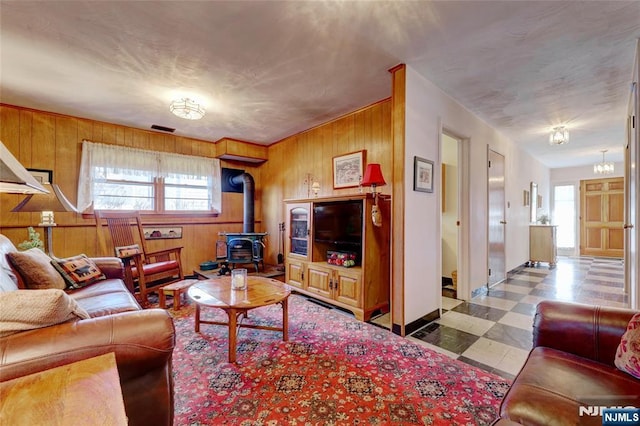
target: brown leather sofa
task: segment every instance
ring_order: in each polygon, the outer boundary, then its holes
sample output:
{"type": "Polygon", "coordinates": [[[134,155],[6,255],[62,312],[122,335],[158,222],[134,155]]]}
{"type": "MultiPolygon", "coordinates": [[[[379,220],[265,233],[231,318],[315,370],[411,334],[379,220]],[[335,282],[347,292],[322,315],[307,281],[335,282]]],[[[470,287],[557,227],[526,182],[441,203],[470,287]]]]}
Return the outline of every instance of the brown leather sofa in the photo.
{"type": "Polygon", "coordinates": [[[495,425],[523,424],[528,425],[602,425],[602,416],[590,414],[595,407],[627,406],[640,407],[640,380],[616,368],[614,359],[617,348],[631,318],[637,312],[632,310],[601,307],[554,301],[543,301],[538,304],[533,327],[533,348],[525,364],[515,379],[500,406],[500,418],[495,425]]]}
{"type": "MultiPolygon", "coordinates": [[[[172,355],[175,344],[175,331],[172,317],[163,309],[143,310],[124,284],[122,262],[116,258],[93,258],[107,278],[86,287],[66,292],[83,308],[89,313],[90,318],[77,320],[0,337],[0,381],[5,381],[114,351],[118,369],[126,412],[130,425],[169,425],[173,423],[174,407],[172,365],[172,355]]],[[[6,253],[17,250],[8,238],[0,234],[0,273],[8,275],[20,288],[24,288],[23,280],[7,259],[6,253]]],[[[88,400],[85,404],[94,404],[99,402],[88,400]]]]}

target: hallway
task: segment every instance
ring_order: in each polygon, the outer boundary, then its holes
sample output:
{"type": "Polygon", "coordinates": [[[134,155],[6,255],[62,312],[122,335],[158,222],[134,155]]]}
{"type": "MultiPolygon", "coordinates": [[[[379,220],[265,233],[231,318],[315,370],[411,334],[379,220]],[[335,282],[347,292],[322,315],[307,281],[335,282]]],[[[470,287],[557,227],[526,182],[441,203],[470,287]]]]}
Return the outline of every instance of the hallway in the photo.
{"type": "Polygon", "coordinates": [[[556,268],[550,270],[546,264],[535,267],[522,267],[509,273],[507,280],[493,287],[486,293],[473,298],[469,303],[443,296],[443,317],[412,333],[408,338],[425,346],[512,380],[524,363],[532,346],[532,323],[536,305],[539,301],[548,299],[617,307],[626,307],[626,297],[623,293],[624,279],[623,264],[621,259],[581,257],[560,257],[556,268]]]}

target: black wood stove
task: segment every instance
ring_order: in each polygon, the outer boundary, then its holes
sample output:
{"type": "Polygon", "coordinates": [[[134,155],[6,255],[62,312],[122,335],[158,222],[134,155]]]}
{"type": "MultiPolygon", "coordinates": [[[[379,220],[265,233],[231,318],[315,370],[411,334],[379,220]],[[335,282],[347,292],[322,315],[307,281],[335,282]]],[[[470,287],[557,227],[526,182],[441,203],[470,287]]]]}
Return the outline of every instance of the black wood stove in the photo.
{"type": "Polygon", "coordinates": [[[237,264],[242,264],[253,263],[257,273],[259,270],[259,264],[261,263],[264,270],[264,249],[265,245],[263,240],[268,233],[258,233],[250,232],[246,233],[223,233],[219,234],[226,237],[226,244],[227,248],[226,257],[226,261],[233,267],[237,264]]]}
{"type": "Polygon", "coordinates": [[[242,264],[253,263],[258,273],[259,265],[261,262],[264,270],[264,251],[265,245],[264,240],[268,233],[258,233],[254,232],[254,226],[255,222],[254,213],[255,206],[254,201],[255,184],[253,178],[250,174],[240,171],[241,173],[232,176],[228,175],[228,182],[225,182],[230,186],[242,186],[243,198],[243,232],[233,233],[222,232],[218,235],[226,237],[226,261],[230,264],[232,268],[237,264],[242,264]]]}

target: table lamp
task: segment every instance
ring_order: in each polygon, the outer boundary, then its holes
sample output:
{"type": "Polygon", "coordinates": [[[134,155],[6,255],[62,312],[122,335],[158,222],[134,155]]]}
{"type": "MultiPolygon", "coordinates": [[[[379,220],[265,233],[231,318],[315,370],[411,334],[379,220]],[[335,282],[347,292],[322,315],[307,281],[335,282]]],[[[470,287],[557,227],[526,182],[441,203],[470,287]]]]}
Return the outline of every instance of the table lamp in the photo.
{"type": "Polygon", "coordinates": [[[368,186],[372,187],[372,192],[374,199],[374,204],[372,207],[372,211],[371,216],[373,224],[378,227],[382,226],[382,217],[377,205],[377,198],[378,194],[376,191],[376,187],[386,185],[386,183],[382,174],[380,164],[374,163],[367,165],[361,184],[363,186],[368,186]]]}
{"type": "Polygon", "coordinates": [[[46,194],[29,194],[25,199],[12,209],[12,212],[41,212],[41,223],[38,225],[44,228],[45,238],[45,251],[49,256],[53,257],[52,248],[52,236],[51,227],[57,226],[54,220],[54,212],[77,212],[77,210],[64,195],[60,189],[56,184],[45,183],[41,185],[49,192],[46,194]]]}

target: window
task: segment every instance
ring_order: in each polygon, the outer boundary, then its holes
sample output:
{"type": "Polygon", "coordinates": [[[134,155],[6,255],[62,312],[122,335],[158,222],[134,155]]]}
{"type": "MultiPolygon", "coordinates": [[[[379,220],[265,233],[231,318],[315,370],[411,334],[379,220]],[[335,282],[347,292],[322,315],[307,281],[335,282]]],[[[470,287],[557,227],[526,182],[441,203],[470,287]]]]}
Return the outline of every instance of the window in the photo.
{"type": "Polygon", "coordinates": [[[576,244],[575,227],[576,224],[575,189],[573,185],[560,185],[554,187],[554,198],[553,221],[557,225],[557,245],[559,249],[565,248],[570,249],[574,249],[576,244]]]}
{"type": "Polygon", "coordinates": [[[81,210],[86,210],[91,206],[95,209],[118,210],[135,210],[159,213],[174,212],[221,212],[220,166],[219,160],[207,158],[160,152],[142,150],[125,147],[100,144],[84,141],[83,145],[78,194],[78,205],[81,210]]]}

